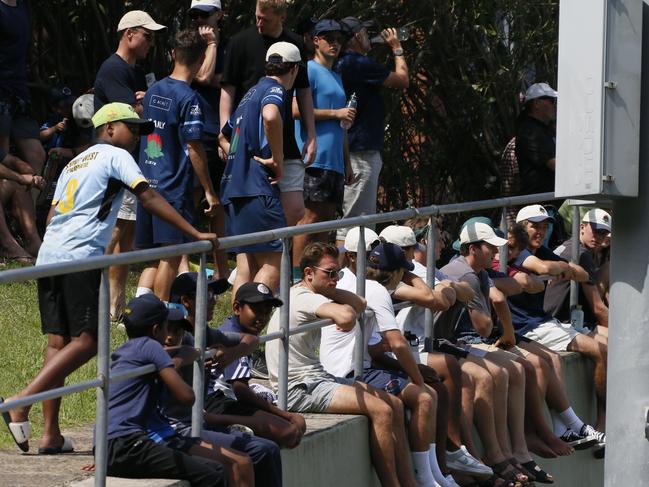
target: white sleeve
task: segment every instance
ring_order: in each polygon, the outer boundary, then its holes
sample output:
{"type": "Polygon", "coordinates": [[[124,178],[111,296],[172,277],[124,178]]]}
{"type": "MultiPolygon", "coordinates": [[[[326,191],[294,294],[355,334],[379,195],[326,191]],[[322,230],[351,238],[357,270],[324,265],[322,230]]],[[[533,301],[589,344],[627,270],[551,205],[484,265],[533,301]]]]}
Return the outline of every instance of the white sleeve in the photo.
{"type": "Polygon", "coordinates": [[[110,176],[119,180],[128,188],[133,189],[142,182],[147,182],[134,159],[126,150],[118,149],[111,154],[111,163],[110,168],[111,172],[110,176]]]}
{"type": "Polygon", "coordinates": [[[382,285],[375,283],[377,285],[369,285],[369,283],[375,281],[367,281],[368,285],[366,291],[366,297],[368,304],[368,308],[374,312],[379,332],[383,332],[395,329],[399,330],[400,328],[395,317],[394,310],[389,292],[382,285]]]}

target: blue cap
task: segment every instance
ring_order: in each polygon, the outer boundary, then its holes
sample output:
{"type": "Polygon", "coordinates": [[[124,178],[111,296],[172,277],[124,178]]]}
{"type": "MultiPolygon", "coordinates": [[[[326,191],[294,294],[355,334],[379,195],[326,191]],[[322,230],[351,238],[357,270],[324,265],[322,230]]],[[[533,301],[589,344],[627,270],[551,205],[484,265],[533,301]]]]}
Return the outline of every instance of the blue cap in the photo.
{"type": "Polygon", "coordinates": [[[146,294],[135,298],[130,301],[124,310],[124,322],[127,328],[147,328],[155,324],[163,324],[166,320],[171,321],[179,322],[185,330],[192,332],[191,323],[185,319],[184,313],[180,310],[175,308],[171,309],[166,306],[158,297],[153,294],[146,294]]]}
{"type": "MultiPolygon", "coordinates": [[[[483,223],[493,228],[493,224],[491,219],[487,217],[481,216],[475,216],[477,217],[472,217],[465,221],[462,225],[460,231],[470,224],[477,223],[483,223]]],[[[459,238],[453,242],[452,247],[455,251],[459,252],[461,245],[459,238]]]]}
{"type": "MultiPolygon", "coordinates": [[[[196,294],[196,289],[198,277],[198,272],[186,272],[178,275],[173,281],[170,293],[170,301],[172,302],[179,303],[183,295],[188,296],[192,296],[196,294]]],[[[230,286],[226,278],[215,280],[208,280],[207,285],[208,289],[217,295],[224,293],[230,286]]]]}
{"type": "Polygon", "coordinates": [[[331,19],[322,19],[316,23],[313,29],[312,34],[314,36],[320,35],[320,34],[328,32],[342,31],[343,29],[340,23],[335,20],[331,19]]]}
{"type": "Polygon", "coordinates": [[[387,242],[382,242],[373,249],[368,258],[367,263],[368,266],[378,270],[393,271],[402,268],[410,271],[414,270],[414,264],[407,261],[403,250],[397,245],[387,242]]]}

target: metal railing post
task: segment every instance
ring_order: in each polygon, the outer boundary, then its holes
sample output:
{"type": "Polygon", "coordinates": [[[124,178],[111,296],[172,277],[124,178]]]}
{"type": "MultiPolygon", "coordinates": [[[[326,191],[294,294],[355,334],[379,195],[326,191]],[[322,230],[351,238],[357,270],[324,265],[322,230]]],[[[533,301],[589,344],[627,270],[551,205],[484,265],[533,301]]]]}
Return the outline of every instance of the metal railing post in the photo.
{"type": "MultiPolygon", "coordinates": [[[[435,247],[436,227],[437,223],[435,217],[431,217],[429,221],[429,226],[427,235],[426,252],[426,266],[427,270],[426,277],[426,284],[433,289],[435,285],[435,247]]],[[[425,308],[424,318],[425,340],[424,349],[428,352],[432,352],[434,343],[434,334],[433,311],[429,308],[425,308]]]]}
{"type": "MultiPolygon", "coordinates": [[[[508,246],[505,245],[499,248],[499,270],[503,273],[507,273],[508,250],[508,246]]],[[[500,225],[500,228],[504,235],[504,238],[507,239],[508,237],[507,211],[507,207],[503,207],[500,225]]]]}
{"type": "Polygon", "coordinates": [[[205,348],[206,344],[207,308],[208,303],[207,294],[207,278],[205,269],[206,261],[206,253],[200,253],[200,266],[197,279],[196,298],[196,307],[194,329],[194,345],[199,351],[199,355],[198,359],[193,366],[193,388],[195,396],[195,401],[192,410],[192,418],[191,433],[193,437],[200,437],[202,432],[204,396],[204,380],[205,372],[204,368],[205,348]]]}
{"type": "MultiPolygon", "coordinates": [[[[579,236],[580,230],[580,208],[578,205],[574,205],[572,209],[572,229],[571,242],[572,246],[571,251],[571,262],[577,264],[579,261],[579,254],[580,240],[579,236]]],[[[574,309],[578,304],[579,283],[574,280],[570,280],[570,310],[574,309]]]]}
{"type": "Polygon", "coordinates": [[[107,445],[108,423],[108,412],[110,353],[110,294],[108,274],[108,267],[101,269],[101,281],[99,291],[98,314],[97,357],[97,375],[103,384],[97,388],[96,395],[95,455],[95,487],[102,487],[106,486],[107,466],[107,445]]]}
{"type": "MultiPolygon", "coordinates": [[[[353,355],[354,371],[355,378],[360,379],[363,375],[364,363],[364,348],[365,344],[364,333],[364,327],[365,313],[363,312],[358,315],[357,325],[354,331],[355,343],[353,355]]],[[[357,250],[356,281],[356,294],[361,297],[365,297],[366,263],[366,244],[364,231],[366,227],[360,226],[357,250]]]]}
{"type": "Polygon", "coordinates": [[[280,309],[280,330],[283,335],[281,339],[282,345],[279,349],[278,386],[278,404],[281,409],[287,410],[288,369],[289,349],[289,333],[290,297],[291,277],[290,238],[284,238],[281,261],[280,276],[280,298],[283,303],[280,309]]]}

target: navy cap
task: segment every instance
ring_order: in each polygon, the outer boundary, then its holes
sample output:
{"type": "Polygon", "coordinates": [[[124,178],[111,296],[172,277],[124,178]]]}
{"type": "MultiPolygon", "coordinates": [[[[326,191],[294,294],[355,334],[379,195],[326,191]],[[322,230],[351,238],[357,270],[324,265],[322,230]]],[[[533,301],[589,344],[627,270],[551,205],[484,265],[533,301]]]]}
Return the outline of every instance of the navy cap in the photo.
{"type": "Polygon", "coordinates": [[[350,34],[354,34],[360,32],[364,28],[369,28],[375,25],[375,21],[362,21],[355,17],[346,17],[341,20],[340,23],[344,31],[350,34]]]}
{"type": "Polygon", "coordinates": [[[375,269],[389,271],[393,271],[402,268],[410,271],[414,270],[414,263],[408,262],[402,249],[397,245],[387,242],[382,242],[372,250],[367,260],[367,265],[375,269]]]}
{"type": "Polygon", "coordinates": [[[247,282],[240,286],[237,291],[235,297],[235,301],[241,303],[251,303],[249,304],[264,302],[269,302],[272,306],[277,307],[282,306],[283,302],[274,296],[270,290],[265,284],[256,282],[247,282]]]}
{"type": "Polygon", "coordinates": [[[331,19],[323,19],[318,21],[314,27],[312,33],[313,36],[317,36],[323,33],[329,32],[333,32],[342,31],[343,29],[340,23],[335,20],[331,19]]]}
{"type": "MultiPolygon", "coordinates": [[[[198,276],[198,272],[186,272],[177,276],[173,282],[170,293],[170,302],[180,302],[180,299],[183,295],[188,296],[195,296],[198,276]]],[[[212,291],[215,294],[221,294],[227,290],[230,285],[226,278],[216,280],[208,281],[207,282],[208,289],[212,291]]]]}
{"type": "Polygon", "coordinates": [[[176,308],[168,308],[155,294],[146,294],[135,298],[130,301],[124,310],[124,322],[127,328],[147,328],[155,324],[163,324],[166,320],[177,322],[186,330],[191,332],[192,328],[191,323],[185,319],[184,313],[180,310],[176,308]]]}
{"type": "Polygon", "coordinates": [[[76,99],[69,87],[58,87],[50,89],[49,97],[50,103],[53,104],[63,103],[65,104],[72,105],[76,99]]]}

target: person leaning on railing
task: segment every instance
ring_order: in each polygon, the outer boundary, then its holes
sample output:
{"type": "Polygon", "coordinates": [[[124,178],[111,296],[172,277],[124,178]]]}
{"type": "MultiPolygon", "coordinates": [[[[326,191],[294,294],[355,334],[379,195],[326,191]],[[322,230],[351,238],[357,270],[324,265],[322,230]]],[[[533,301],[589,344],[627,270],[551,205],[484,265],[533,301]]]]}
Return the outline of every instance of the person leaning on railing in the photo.
{"type": "MultiPolygon", "coordinates": [[[[153,132],[153,122],[140,119],[132,106],[121,103],[110,103],[101,108],[93,117],[93,124],[97,130],[97,143],[81,153],[66,166],[59,179],[48,219],[48,224],[36,265],[41,265],[84,260],[89,257],[103,255],[113,227],[125,188],[136,195],[142,207],[194,239],[208,240],[217,245],[216,234],[201,233],[181,217],[169,203],[150,187],[130,154],[141,136],[153,132]]],[[[96,354],[99,292],[101,269],[38,279],[39,305],[43,332],[49,336],[44,366],[30,384],[11,398],[19,398],[62,386],[66,377],[96,354]]],[[[39,450],[43,453],[60,453],[72,451],[71,442],[62,436],[58,420],[60,398],[43,402],[45,427],[39,450]]],[[[2,415],[14,440],[22,451],[28,451],[31,430],[28,418],[30,406],[13,409],[2,415]]]]}

